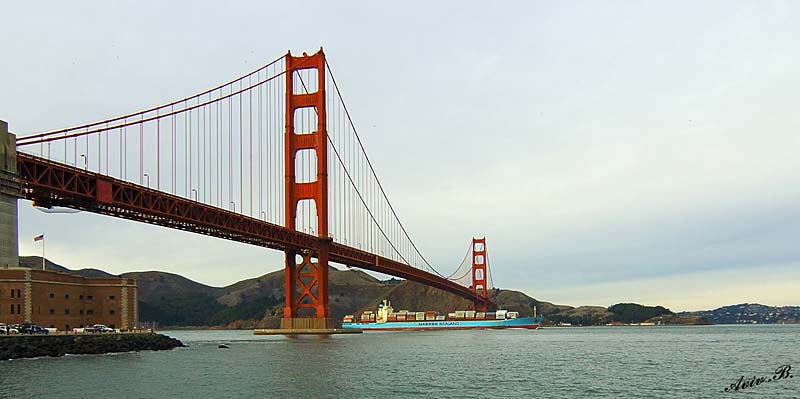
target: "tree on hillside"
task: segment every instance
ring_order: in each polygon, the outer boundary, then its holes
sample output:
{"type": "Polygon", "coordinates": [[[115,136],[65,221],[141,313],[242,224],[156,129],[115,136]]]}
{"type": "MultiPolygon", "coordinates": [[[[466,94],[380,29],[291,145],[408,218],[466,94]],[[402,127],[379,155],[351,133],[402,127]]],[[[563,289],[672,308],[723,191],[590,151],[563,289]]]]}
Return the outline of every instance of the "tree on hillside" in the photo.
{"type": "Polygon", "coordinates": [[[626,323],[640,323],[653,317],[674,314],[670,310],[661,306],[650,307],[632,303],[622,303],[611,306],[607,309],[612,313],[611,320],[626,323]]]}

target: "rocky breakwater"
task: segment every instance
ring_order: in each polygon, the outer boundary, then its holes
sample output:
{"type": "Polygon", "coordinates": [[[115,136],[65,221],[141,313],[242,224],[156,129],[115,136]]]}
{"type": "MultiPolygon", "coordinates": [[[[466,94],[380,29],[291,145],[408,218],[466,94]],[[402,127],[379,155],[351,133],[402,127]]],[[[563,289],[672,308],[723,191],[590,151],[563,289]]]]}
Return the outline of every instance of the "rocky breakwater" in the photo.
{"type": "Polygon", "coordinates": [[[22,335],[0,336],[0,360],[51,356],[55,358],[67,354],[96,354],[150,350],[166,350],[185,346],[181,341],[164,335],[152,333],[119,333],[117,334],[86,334],[64,335],[22,335]]]}

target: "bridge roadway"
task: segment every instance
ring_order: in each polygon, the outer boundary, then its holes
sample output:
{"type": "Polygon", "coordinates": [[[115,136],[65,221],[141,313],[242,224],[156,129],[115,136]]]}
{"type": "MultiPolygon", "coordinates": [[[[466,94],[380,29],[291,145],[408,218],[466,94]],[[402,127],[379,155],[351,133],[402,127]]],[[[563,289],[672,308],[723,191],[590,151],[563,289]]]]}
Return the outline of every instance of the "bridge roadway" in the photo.
{"type": "MultiPolygon", "coordinates": [[[[284,251],[289,250],[317,249],[325,243],[326,239],[285,228],[285,227],[195,201],[25,153],[17,152],[17,164],[23,197],[32,201],[38,206],[62,206],[221,238],[284,251]]],[[[442,277],[402,263],[327,239],[329,243],[329,261],[391,275],[438,288],[465,298],[476,303],[484,301],[469,288],[442,277]]]]}

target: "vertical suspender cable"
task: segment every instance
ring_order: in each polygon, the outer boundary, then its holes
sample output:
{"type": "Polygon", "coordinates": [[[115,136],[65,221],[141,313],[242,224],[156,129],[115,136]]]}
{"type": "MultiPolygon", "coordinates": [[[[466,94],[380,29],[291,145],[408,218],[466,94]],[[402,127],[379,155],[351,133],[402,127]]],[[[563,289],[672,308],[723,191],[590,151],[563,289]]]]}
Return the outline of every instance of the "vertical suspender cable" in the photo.
{"type": "MultiPolygon", "coordinates": [[[[239,177],[240,183],[239,187],[240,201],[240,213],[244,214],[243,191],[243,116],[242,93],[238,94],[239,100],[239,162],[240,166],[239,177]]],[[[239,84],[241,90],[242,86],[242,82],[240,79],[239,84]]]]}
{"type": "MultiPolygon", "coordinates": [[[[249,99],[248,103],[249,109],[248,115],[249,119],[249,136],[248,149],[250,165],[249,172],[249,177],[250,183],[248,189],[249,194],[250,198],[249,200],[250,216],[253,216],[253,148],[253,129],[252,106],[252,95],[253,91],[252,90],[248,90],[249,99]]],[[[248,87],[252,85],[249,77],[248,80],[249,82],[248,87]]]]}
{"type": "MultiPolygon", "coordinates": [[[[156,137],[157,148],[156,152],[157,156],[156,181],[157,190],[161,191],[160,190],[160,118],[156,120],[156,128],[157,132],[156,137]]],[[[156,110],[156,116],[159,117],[159,110],[156,110]]]]}

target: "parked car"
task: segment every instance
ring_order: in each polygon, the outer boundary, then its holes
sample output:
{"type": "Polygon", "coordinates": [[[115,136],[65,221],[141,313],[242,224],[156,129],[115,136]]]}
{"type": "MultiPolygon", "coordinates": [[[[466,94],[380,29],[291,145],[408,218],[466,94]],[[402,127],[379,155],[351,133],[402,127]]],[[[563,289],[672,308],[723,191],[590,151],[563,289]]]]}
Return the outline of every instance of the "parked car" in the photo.
{"type": "Polygon", "coordinates": [[[104,333],[115,332],[115,330],[114,329],[101,324],[96,324],[92,326],[88,326],[84,328],[84,332],[91,333],[104,333]]]}
{"type": "Polygon", "coordinates": [[[31,323],[25,323],[19,326],[19,332],[25,334],[48,334],[49,332],[48,330],[38,325],[31,323]]]}
{"type": "Polygon", "coordinates": [[[13,334],[18,334],[19,330],[12,325],[8,325],[1,323],[0,324],[0,334],[4,335],[13,334]]]}

